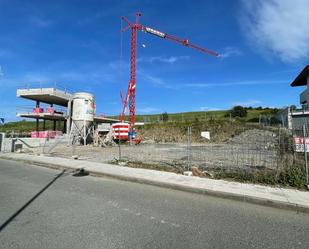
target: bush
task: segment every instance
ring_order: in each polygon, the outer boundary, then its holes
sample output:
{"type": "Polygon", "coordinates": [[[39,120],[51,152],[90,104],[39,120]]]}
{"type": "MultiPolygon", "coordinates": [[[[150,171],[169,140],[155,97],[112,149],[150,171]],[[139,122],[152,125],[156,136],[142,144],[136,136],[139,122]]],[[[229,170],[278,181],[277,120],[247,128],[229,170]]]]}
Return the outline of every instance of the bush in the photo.
{"type": "Polygon", "coordinates": [[[283,185],[292,186],[290,187],[304,188],[305,184],[306,186],[305,167],[302,165],[296,165],[298,164],[294,165],[282,171],[279,176],[278,182],[283,185]]]}
{"type": "Polygon", "coordinates": [[[227,116],[231,115],[233,117],[246,117],[247,115],[247,109],[245,107],[239,106],[234,106],[236,107],[232,107],[234,108],[228,112],[227,112],[225,116],[229,117],[227,116]]]}
{"type": "Polygon", "coordinates": [[[162,118],[163,122],[167,122],[169,118],[168,114],[166,113],[168,112],[164,112],[162,115],[162,118]]]}

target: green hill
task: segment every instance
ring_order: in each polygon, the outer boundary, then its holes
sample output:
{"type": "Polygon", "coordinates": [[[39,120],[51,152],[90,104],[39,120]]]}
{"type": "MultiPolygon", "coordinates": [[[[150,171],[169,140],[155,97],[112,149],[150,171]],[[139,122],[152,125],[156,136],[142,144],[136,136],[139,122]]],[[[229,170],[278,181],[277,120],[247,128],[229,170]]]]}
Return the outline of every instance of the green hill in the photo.
{"type": "MultiPolygon", "coordinates": [[[[183,123],[194,122],[198,121],[221,120],[229,120],[229,116],[226,116],[227,110],[220,110],[218,111],[193,112],[173,113],[167,113],[167,118],[166,122],[176,122],[183,123]]],[[[0,126],[0,132],[12,132],[10,131],[19,132],[27,132],[35,130],[35,121],[30,121],[22,120],[15,122],[10,122],[0,126]]],[[[277,109],[268,108],[260,109],[253,109],[247,108],[247,116],[243,118],[237,118],[237,120],[245,122],[259,122],[259,116],[271,116],[276,113],[277,109]]],[[[162,114],[142,115],[136,115],[136,122],[156,123],[164,121],[164,114],[166,118],[166,114],[160,113],[162,114]]],[[[52,129],[53,125],[52,121],[46,121],[46,129],[52,129]]],[[[118,116],[114,116],[113,118],[118,118],[118,116]]],[[[40,124],[40,128],[42,128],[42,124],[40,124]]]]}
{"type": "MultiPolygon", "coordinates": [[[[17,133],[34,131],[36,126],[36,122],[35,121],[31,121],[21,120],[22,121],[10,122],[9,122],[1,126],[0,127],[0,132],[11,132],[13,131],[17,133]]],[[[51,121],[46,121],[46,130],[52,129],[53,127],[53,122],[51,121]]],[[[40,129],[42,130],[43,125],[42,124],[40,121],[40,129]]]]}
{"type": "MultiPolygon", "coordinates": [[[[226,116],[228,110],[220,110],[216,111],[193,112],[173,113],[167,113],[169,122],[184,122],[200,120],[200,121],[213,119],[218,120],[228,120],[230,116],[226,116]]],[[[239,118],[240,120],[248,122],[258,122],[260,116],[273,116],[279,109],[265,108],[263,109],[247,109],[247,116],[243,118],[239,118]]],[[[161,122],[164,118],[164,114],[142,115],[136,115],[136,122],[161,122]]]]}

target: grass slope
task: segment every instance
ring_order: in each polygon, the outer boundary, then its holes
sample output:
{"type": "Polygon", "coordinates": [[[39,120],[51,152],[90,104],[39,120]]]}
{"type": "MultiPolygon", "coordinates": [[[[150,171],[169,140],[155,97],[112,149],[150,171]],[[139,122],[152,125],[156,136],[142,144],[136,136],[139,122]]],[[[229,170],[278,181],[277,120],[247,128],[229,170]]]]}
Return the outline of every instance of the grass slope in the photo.
{"type": "MultiPolygon", "coordinates": [[[[222,120],[224,121],[229,120],[229,117],[225,117],[227,110],[220,110],[218,111],[194,112],[172,113],[168,113],[168,122],[182,122],[180,123],[187,122],[217,120],[222,120]]],[[[22,121],[10,122],[0,127],[0,132],[10,132],[14,130],[16,132],[27,132],[35,130],[36,123],[33,121],[20,120],[22,121]]],[[[274,109],[265,109],[261,110],[253,109],[247,109],[247,117],[239,119],[240,121],[253,122],[259,122],[259,115],[265,115],[269,116],[274,114],[274,109]]],[[[155,123],[160,122],[164,119],[162,114],[153,114],[151,115],[136,115],[136,122],[140,122],[155,123]]],[[[46,121],[46,130],[54,128],[52,121],[46,121]]],[[[43,125],[40,121],[40,129],[42,130],[43,125]]],[[[112,118],[119,118],[116,116],[112,118]]],[[[58,127],[61,131],[63,129],[58,127]]]]}
{"type": "MultiPolygon", "coordinates": [[[[218,111],[214,111],[194,112],[172,113],[168,113],[168,121],[182,122],[193,121],[197,119],[200,120],[207,120],[211,119],[220,120],[226,120],[230,118],[226,116],[227,110],[220,110],[218,111]]],[[[258,122],[259,120],[259,116],[271,116],[275,113],[274,109],[264,109],[260,110],[256,109],[248,109],[247,112],[247,116],[241,120],[245,121],[254,122],[258,122]]],[[[154,114],[152,115],[137,115],[136,117],[136,121],[139,122],[155,122],[162,121],[163,117],[163,114],[154,114]]]]}

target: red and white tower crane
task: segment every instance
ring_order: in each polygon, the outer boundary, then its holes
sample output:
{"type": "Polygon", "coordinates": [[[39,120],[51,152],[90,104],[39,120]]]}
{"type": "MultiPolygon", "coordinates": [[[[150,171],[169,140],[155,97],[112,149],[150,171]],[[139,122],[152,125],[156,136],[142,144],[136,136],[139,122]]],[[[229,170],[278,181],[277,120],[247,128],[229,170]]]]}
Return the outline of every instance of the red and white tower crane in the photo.
{"type": "Polygon", "coordinates": [[[120,121],[124,123],[125,117],[125,113],[129,101],[129,134],[133,134],[134,130],[135,120],[135,104],[136,82],[136,62],[137,40],[137,30],[142,31],[159,37],[165,39],[178,43],[185,46],[213,56],[219,56],[218,53],[210,50],[190,43],[188,39],[182,39],[154,29],[143,25],[139,23],[139,19],[142,13],[138,12],[137,11],[135,23],[130,22],[126,17],[122,16],[121,15],[121,19],[127,23],[127,26],[121,29],[121,33],[127,30],[127,29],[131,29],[131,48],[130,71],[130,80],[128,86],[127,92],[124,100],[123,101],[123,107],[122,111],[120,115],[120,121]]]}

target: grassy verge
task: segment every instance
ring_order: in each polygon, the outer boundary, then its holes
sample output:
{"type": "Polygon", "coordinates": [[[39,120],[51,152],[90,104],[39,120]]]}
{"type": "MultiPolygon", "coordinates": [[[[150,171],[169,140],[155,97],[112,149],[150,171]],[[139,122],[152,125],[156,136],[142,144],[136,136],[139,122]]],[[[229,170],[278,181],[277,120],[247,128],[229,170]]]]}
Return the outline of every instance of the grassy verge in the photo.
{"type": "MultiPolygon", "coordinates": [[[[252,183],[269,185],[276,186],[291,187],[299,189],[307,189],[306,184],[305,169],[304,162],[298,159],[293,165],[285,168],[279,171],[267,169],[256,169],[246,170],[236,169],[232,170],[219,168],[211,169],[207,171],[213,175],[213,179],[229,180],[246,183],[252,183]]],[[[148,169],[161,171],[170,172],[178,174],[184,174],[185,165],[173,165],[151,164],[138,161],[126,161],[119,164],[128,167],[148,169]]],[[[113,164],[119,165],[118,161],[112,161],[113,164]]]]}
{"type": "Polygon", "coordinates": [[[240,182],[250,183],[254,183],[270,185],[277,185],[287,187],[293,187],[299,189],[306,189],[305,167],[301,166],[301,167],[297,166],[293,166],[278,172],[272,170],[268,170],[258,171],[260,170],[252,171],[240,170],[231,172],[226,170],[220,170],[213,172],[216,179],[223,179],[232,180],[240,182]]]}
{"type": "Polygon", "coordinates": [[[118,165],[122,165],[133,168],[139,168],[155,170],[169,172],[180,174],[183,174],[183,169],[180,167],[166,166],[168,165],[152,164],[146,163],[139,161],[126,161],[128,162],[122,161],[120,162],[115,160],[110,162],[112,164],[118,165]]]}

